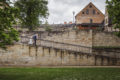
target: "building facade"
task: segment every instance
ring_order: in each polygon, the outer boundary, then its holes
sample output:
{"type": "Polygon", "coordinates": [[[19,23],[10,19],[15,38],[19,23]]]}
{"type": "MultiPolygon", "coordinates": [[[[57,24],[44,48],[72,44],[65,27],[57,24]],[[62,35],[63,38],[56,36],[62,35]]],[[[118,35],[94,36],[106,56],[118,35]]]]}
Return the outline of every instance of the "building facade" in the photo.
{"type": "Polygon", "coordinates": [[[105,31],[112,31],[112,22],[109,16],[107,8],[105,10],[105,21],[104,25],[105,27],[105,31]]]}
{"type": "Polygon", "coordinates": [[[85,28],[83,27],[88,27],[86,28],[85,29],[89,28],[94,29],[96,29],[96,27],[100,27],[102,23],[103,25],[104,23],[104,19],[105,17],[103,13],[97,8],[96,7],[93,3],[90,2],[87,6],[78,13],[75,17],[76,22],[77,26],[81,29],[83,29],[85,28]]]}
{"type": "Polygon", "coordinates": [[[107,8],[106,6],[105,13],[105,21],[104,25],[105,27],[105,31],[111,32],[116,31],[120,31],[117,27],[115,30],[113,23],[112,25],[112,18],[110,18],[107,8]]]}

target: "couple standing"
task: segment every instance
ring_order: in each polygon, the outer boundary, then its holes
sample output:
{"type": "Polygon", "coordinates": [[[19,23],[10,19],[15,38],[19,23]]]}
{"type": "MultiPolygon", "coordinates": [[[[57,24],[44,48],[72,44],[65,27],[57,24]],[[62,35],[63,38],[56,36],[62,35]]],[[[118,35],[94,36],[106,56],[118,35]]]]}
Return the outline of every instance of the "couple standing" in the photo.
{"type": "Polygon", "coordinates": [[[36,47],[36,42],[38,38],[38,35],[37,34],[33,35],[29,40],[29,43],[27,44],[31,45],[34,44],[36,47]]]}

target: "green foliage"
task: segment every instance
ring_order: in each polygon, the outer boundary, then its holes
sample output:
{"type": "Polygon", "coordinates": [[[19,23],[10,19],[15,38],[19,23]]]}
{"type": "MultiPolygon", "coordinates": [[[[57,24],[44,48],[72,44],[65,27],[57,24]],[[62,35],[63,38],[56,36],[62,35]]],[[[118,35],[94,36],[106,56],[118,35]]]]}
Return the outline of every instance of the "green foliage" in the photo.
{"type": "Polygon", "coordinates": [[[45,31],[51,32],[52,30],[50,26],[46,26],[48,27],[45,27],[45,31]]]}
{"type": "Polygon", "coordinates": [[[17,12],[18,14],[18,9],[17,9],[13,7],[9,6],[10,1],[8,0],[1,0],[0,2],[0,6],[3,8],[0,8],[0,46],[1,48],[5,48],[6,44],[7,45],[13,44],[14,41],[18,41],[18,37],[19,35],[17,31],[11,26],[16,23],[15,19],[18,15],[17,12]]]}
{"type": "MultiPolygon", "coordinates": [[[[107,3],[107,7],[109,15],[112,20],[112,24],[113,23],[115,28],[119,28],[120,30],[120,0],[107,0],[106,3],[107,3]]],[[[119,32],[116,34],[120,34],[120,32],[119,32]]],[[[120,35],[117,35],[119,36],[120,36],[120,35]]]]}
{"type": "Polygon", "coordinates": [[[46,28],[45,26],[45,31],[51,32],[52,30],[52,29],[49,24],[47,20],[46,20],[45,24],[46,28]]]}
{"type": "Polygon", "coordinates": [[[120,32],[114,32],[114,34],[118,36],[119,38],[120,36],[120,32]]]}
{"type": "Polygon", "coordinates": [[[17,0],[17,3],[16,1],[15,6],[19,8],[20,10],[20,16],[19,17],[22,23],[22,26],[27,28],[31,31],[35,29],[39,26],[41,22],[40,19],[45,18],[48,16],[48,8],[47,7],[48,1],[44,0],[17,0]]]}
{"type": "Polygon", "coordinates": [[[79,30],[77,26],[76,26],[71,29],[75,30],[79,30]]]}

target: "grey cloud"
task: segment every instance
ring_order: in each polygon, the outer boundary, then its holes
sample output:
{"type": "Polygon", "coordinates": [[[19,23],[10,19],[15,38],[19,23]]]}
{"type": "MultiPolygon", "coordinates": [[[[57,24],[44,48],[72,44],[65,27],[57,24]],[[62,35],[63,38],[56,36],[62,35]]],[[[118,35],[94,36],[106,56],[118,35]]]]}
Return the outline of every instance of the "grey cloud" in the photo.
{"type": "Polygon", "coordinates": [[[76,14],[86,6],[89,2],[93,2],[93,5],[94,3],[96,7],[100,9],[104,14],[105,10],[105,0],[47,0],[49,1],[48,8],[49,6],[49,11],[50,15],[48,20],[50,24],[51,23],[64,23],[62,22],[67,21],[68,22],[73,20],[73,16],[72,12],[75,11],[76,13],[76,14]]]}

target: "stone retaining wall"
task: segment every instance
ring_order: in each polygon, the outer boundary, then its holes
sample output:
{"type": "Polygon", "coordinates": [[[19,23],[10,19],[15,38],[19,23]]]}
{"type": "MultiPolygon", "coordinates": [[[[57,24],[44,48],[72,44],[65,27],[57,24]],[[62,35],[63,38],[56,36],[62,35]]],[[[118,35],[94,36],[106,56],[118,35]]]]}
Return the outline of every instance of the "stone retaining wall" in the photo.
{"type": "Polygon", "coordinates": [[[40,47],[39,45],[39,47],[24,45],[15,45],[13,46],[8,46],[8,47],[7,51],[1,50],[0,51],[0,64],[1,66],[8,65],[8,66],[10,65],[15,66],[19,65],[23,66],[21,65],[33,66],[31,65],[36,66],[93,66],[98,65],[96,66],[101,65],[120,65],[120,61],[118,58],[116,63],[113,62],[117,59],[112,58],[108,56],[109,57],[104,56],[100,56],[92,54],[85,54],[78,52],[74,52],[66,50],[61,50],[53,48],[45,47],[40,47]]]}
{"type": "MultiPolygon", "coordinates": [[[[34,46],[24,45],[20,45],[8,46],[8,50],[7,51],[0,49],[0,65],[28,65],[51,66],[78,66],[82,65],[87,66],[104,65],[120,65],[120,52],[119,48],[118,50],[113,49],[113,51],[108,51],[111,50],[112,50],[112,48],[108,50],[104,49],[100,50],[94,49],[90,50],[90,53],[88,54],[81,52],[72,50],[74,46],[71,48],[64,50],[66,49],[60,49],[61,47],[64,48],[66,47],[60,44],[60,45],[55,44],[54,47],[49,46],[45,46],[49,44],[50,46],[50,43],[43,42],[42,46],[37,46],[39,47],[34,46]],[[46,47],[43,47],[44,46],[46,47]]],[[[92,47],[106,46],[119,47],[120,45],[120,38],[116,36],[111,33],[102,32],[98,31],[87,30],[83,30],[81,31],[72,31],[56,34],[46,36],[44,39],[47,40],[64,43],[70,44],[84,46],[93,48],[92,47]]],[[[75,49],[77,49],[76,47],[75,49]]]]}
{"type": "Polygon", "coordinates": [[[47,40],[49,40],[59,42],[67,43],[71,44],[75,44],[83,46],[91,47],[96,46],[109,46],[116,47],[120,46],[120,38],[118,37],[113,33],[100,31],[88,30],[83,30],[77,31],[73,30],[73,31],[64,32],[63,34],[54,34],[45,38],[47,40]]]}

